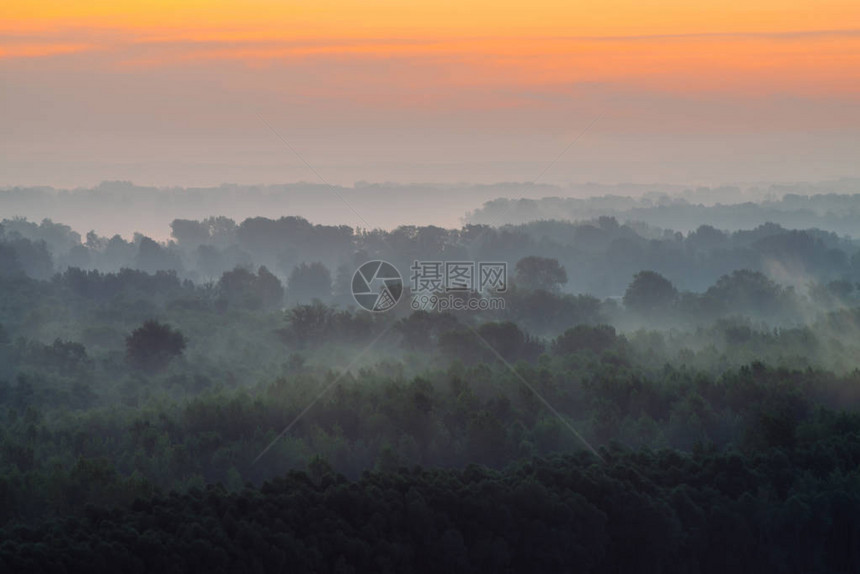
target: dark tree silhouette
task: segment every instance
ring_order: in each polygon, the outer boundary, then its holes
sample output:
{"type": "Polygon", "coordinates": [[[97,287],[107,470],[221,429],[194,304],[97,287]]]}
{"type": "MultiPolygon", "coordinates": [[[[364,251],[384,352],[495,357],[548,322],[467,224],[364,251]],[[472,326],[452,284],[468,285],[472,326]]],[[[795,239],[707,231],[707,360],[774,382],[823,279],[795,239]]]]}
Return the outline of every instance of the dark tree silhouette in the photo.
{"type": "Polygon", "coordinates": [[[139,239],[137,256],[134,258],[136,268],[151,273],[155,273],[161,270],[179,270],[182,266],[178,256],[173,252],[163,247],[153,240],[147,237],[143,236],[139,239]]]}
{"type": "Polygon", "coordinates": [[[284,289],[279,279],[270,272],[265,266],[261,266],[256,275],[251,271],[242,267],[237,267],[233,270],[223,273],[217,285],[220,296],[231,305],[250,309],[271,308],[277,308],[283,303],[284,289]]]}
{"type": "Polygon", "coordinates": [[[303,347],[320,343],[324,340],[331,326],[334,310],[317,301],[311,305],[298,305],[288,310],[286,316],[288,323],[288,328],[278,331],[285,342],[303,347]]]}
{"type": "Polygon", "coordinates": [[[196,247],[209,241],[210,237],[210,227],[204,222],[194,220],[176,219],[171,223],[171,235],[182,247],[196,247]]]}
{"type": "Polygon", "coordinates": [[[126,358],[131,365],[142,370],[151,371],[157,371],[166,367],[172,359],[181,355],[186,346],[186,340],[183,334],[167,325],[154,320],[147,320],[142,326],[135,330],[126,339],[126,358]]]}
{"type": "Polygon", "coordinates": [[[566,271],[559,263],[557,259],[534,256],[528,256],[519,260],[516,264],[516,281],[518,286],[528,289],[541,289],[552,292],[558,291],[561,285],[567,283],[568,279],[566,271]]]}
{"type": "Polygon", "coordinates": [[[608,325],[600,325],[592,327],[587,325],[578,325],[566,331],[553,342],[553,351],[557,354],[568,354],[583,350],[588,350],[599,353],[609,349],[616,343],[617,337],[615,329],[608,325]]]}
{"type": "Polygon", "coordinates": [[[664,312],[670,308],[678,298],[678,291],[670,281],[658,273],[651,271],[641,271],[635,275],[633,280],[626,290],[623,300],[626,307],[634,311],[646,314],[664,312]]]}
{"type": "Polygon", "coordinates": [[[716,284],[707,290],[703,297],[706,307],[713,313],[725,313],[729,311],[767,317],[775,314],[780,311],[783,295],[783,289],[762,273],[745,269],[740,269],[721,277],[716,284]]]}

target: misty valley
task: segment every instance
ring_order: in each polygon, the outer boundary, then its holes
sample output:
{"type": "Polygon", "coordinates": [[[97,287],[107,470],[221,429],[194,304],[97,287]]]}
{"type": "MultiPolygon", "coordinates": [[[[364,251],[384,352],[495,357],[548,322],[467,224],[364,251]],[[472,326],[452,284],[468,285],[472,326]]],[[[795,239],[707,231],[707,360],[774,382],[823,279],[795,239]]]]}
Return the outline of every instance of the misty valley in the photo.
{"type": "Polygon", "coordinates": [[[9,217],[0,222],[0,571],[105,572],[860,572],[860,241],[850,234],[856,196],[830,195],[762,199],[748,204],[643,203],[629,198],[491,200],[455,228],[403,225],[386,230],[315,223],[297,215],[173,219],[163,238],[78,232],[60,220],[9,217]],[[456,283],[417,273],[441,273],[458,266],[456,283]],[[469,304],[492,297],[496,305],[469,304]]]}
{"type": "Polygon", "coordinates": [[[853,0],[608,1],[266,0],[2,0],[0,11],[0,574],[473,574],[860,574],[860,2],[853,0]]]}

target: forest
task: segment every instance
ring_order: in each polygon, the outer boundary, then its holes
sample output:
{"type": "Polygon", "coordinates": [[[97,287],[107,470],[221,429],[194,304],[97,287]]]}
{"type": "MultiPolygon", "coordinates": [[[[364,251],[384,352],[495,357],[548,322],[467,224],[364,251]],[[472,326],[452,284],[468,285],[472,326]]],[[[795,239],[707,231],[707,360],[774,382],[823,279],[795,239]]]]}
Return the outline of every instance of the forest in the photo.
{"type": "Polygon", "coordinates": [[[297,0],[0,0],[0,574],[860,574],[860,0],[581,1],[297,0]]]}
{"type": "MultiPolygon", "coordinates": [[[[808,218],[821,226],[799,227],[770,220],[775,205],[762,202],[743,229],[704,223],[678,229],[612,209],[580,220],[532,217],[510,224],[464,223],[463,227],[402,226],[387,230],[313,223],[299,216],[173,219],[167,239],[78,232],[64,222],[13,217],[0,221],[0,571],[181,572],[857,572],[860,565],[860,243],[826,216],[808,218]],[[508,279],[490,295],[504,299],[502,307],[459,312],[412,308],[409,272],[415,261],[502,262],[508,279]],[[383,314],[364,311],[353,299],[355,270],[374,259],[390,262],[404,278],[399,304],[383,314]]],[[[701,205],[691,217],[718,223],[726,208],[701,205]]],[[[781,202],[805,210],[802,198],[784,197],[781,202]]],[[[451,297],[483,297],[480,293],[458,292],[451,297]]]]}

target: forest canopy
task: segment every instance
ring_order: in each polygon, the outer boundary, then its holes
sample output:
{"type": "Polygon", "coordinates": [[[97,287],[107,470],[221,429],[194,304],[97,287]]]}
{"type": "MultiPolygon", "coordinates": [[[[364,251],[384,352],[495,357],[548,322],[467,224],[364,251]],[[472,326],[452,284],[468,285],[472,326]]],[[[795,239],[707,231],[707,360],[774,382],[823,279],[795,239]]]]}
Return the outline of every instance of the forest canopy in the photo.
{"type": "Polygon", "coordinates": [[[840,572],[856,570],[860,397],[860,248],[852,238],[817,229],[791,229],[770,223],[728,232],[705,224],[686,234],[604,216],[581,222],[549,220],[497,227],[468,224],[459,229],[404,226],[388,231],[321,225],[294,216],[277,218],[174,220],[171,240],[80,235],[62,223],[6,219],[0,228],[0,566],[15,571],[152,571],[268,571],[288,566],[297,571],[586,571],[723,572],[729,569],[840,572]],[[505,263],[508,279],[489,294],[454,293],[453,297],[501,297],[505,305],[461,312],[410,307],[409,271],[415,261],[470,261],[505,263]],[[404,275],[403,301],[385,313],[365,312],[351,296],[357,267],[372,260],[388,261],[404,275]]]}

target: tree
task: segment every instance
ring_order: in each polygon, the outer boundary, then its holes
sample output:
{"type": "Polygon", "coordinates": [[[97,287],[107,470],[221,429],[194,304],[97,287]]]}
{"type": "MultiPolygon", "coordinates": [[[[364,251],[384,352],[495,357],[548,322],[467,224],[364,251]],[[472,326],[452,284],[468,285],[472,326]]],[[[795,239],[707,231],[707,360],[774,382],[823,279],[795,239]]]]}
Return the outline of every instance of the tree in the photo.
{"type": "Polygon", "coordinates": [[[632,283],[628,287],[623,298],[624,305],[631,310],[647,315],[666,311],[675,303],[678,297],[677,288],[667,279],[654,271],[641,271],[634,276],[632,283]]]}
{"type": "Polygon", "coordinates": [[[139,269],[150,273],[154,273],[161,270],[178,270],[182,268],[181,263],[177,255],[173,252],[163,247],[153,240],[145,236],[139,236],[138,250],[135,260],[135,266],[139,269]]]}
{"type": "Polygon", "coordinates": [[[22,238],[17,238],[0,243],[0,276],[15,276],[23,273],[32,278],[44,280],[49,278],[53,273],[53,259],[44,240],[35,242],[22,238]]]}
{"type": "Polygon", "coordinates": [[[181,247],[195,247],[208,242],[210,235],[210,227],[204,222],[200,222],[195,220],[175,219],[171,224],[171,235],[181,247]]]}
{"type": "Polygon", "coordinates": [[[332,324],[334,315],[334,310],[326,306],[317,300],[313,304],[305,305],[298,305],[288,310],[285,316],[289,325],[286,329],[282,329],[277,332],[285,342],[303,347],[317,344],[324,340],[328,334],[332,324]]]}
{"type": "Polygon", "coordinates": [[[223,216],[211,217],[204,219],[202,223],[206,226],[209,231],[209,243],[222,248],[226,247],[235,243],[236,239],[237,226],[234,220],[223,216]]]}
{"type": "Polygon", "coordinates": [[[476,336],[474,332],[465,328],[456,328],[439,334],[438,345],[441,352],[446,356],[450,358],[459,360],[466,364],[474,364],[483,361],[489,361],[493,358],[490,351],[486,347],[484,343],[476,336]]]}
{"type": "Polygon", "coordinates": [[[86,234],[86,240],[84,244],[88,249],[95,251],[103,251],[107,243],[107,239],[99,236],[93,229],[86,234]]]}
{"type": "Polygon", "coordinates": [[[126,357],[129,363],[136,368],[147,371],[153,372],[161,370],[167,366],[171,360],[181,355],[186,347],[186,340],[183,334],[167,325],[154,320],[148,320],[140,327],[132,332],[126,339],[126,357]]]}
{"type": "Polygon", "coordinates": [[[256,292],[260,298],[265,308],[274,308],[279,307],[283,304],[284,294],[284,289],[281,281],[264,266],[261,266],[258,270],[256,282],[256,292]]]}
{"type": "Polygon", "coordinates": [[[535,361],[543,349],[539,341],[533,339],[519,328],[515,323],[508,321],[506,322],[492,322],[482,324],[477,330],[480,336],[507,361],[512,362],[522,359],[529,361],[535,361]]]}
{"type": "Polygon", "coordinates": [[[601,322],[600,300],[589,295],[553,294],[543,291],[514,291],[506,295],[507,302],[505,315],[522,327],[535,334],[550,334],[555,335],[571,325],[582,324],[593,324],[601,322]]]}
{"type": "Polygon", "coordinates": [[[42,346],[42,351],[39,358],[46,366],[52,367],[62,372],[69,373],[76,372],[90,365],[92,362],[87,353],[85,346],[79,343],[68,341],[64,341],[58,338],[50,346],[46,345],[42,346]]]}
{"type": "Polygon", "coordinates": [[[22,276],[24,273],[18,254],[14,248],[10,245],[5,243],[0,243],[0,277],[22,276]]]}
{"type": "Polygon", "coordinates": [[[320,262],[314,262],[309,264],[303,263],[293,268],[288,280],[288,298],[293,303],[306,303],[315,299],[326,300],[331,296],[332,286],[331,274],[327,267],[320,262]]]}
{"type": "Polygon", "coordinates": [[[540,289],[552,292],[557,292],[563,284],[567,283],[568,279],[565,268],[559,264],[558,259],[535,256],[528,256],[519,260],[516,264],[516,281],[518,285],[526,289],[540,289]]]}
{"type": "Polygon", "coordinates": [[[729,312],[746,313],[762,317],[769,317],[779,312],[784,299],[784,293],[781,287],[759,272],[746,269],[735,270],[731,275],[724,275],[711,287],[706,291],[703,297],[706,309],[717,316],[729,312]]]}
{"type": "Polygon", "coordinates": [[[560,355],[574,353],[581,350],[589,350],[595,353],[600,353],[609,349],[614,346],[617,340],[616,330],[611,326],[607,325],[590,326],[586,325],[579,325],[567,330],[554,341],[552,346],[553,352],[560,355]]]}
{"type": "Polygon", "coordinates": [[[718,248],[722,246],[729,240],[726,234],[710,225],[701,225],[693,232],[689,233],[687,240],[687,244],[695,250],[710,251],[718,248]]]}
{"type": "Polygon", "coordinates": [[[224,272],[217,285],[219,293],[229,304],[252,309],[280,307],[283,302],[284,290],[280,280],[270,272],[265,266],[261,266],[256,275],[251,271],[242,267],[237,267],[233,270],[224,272]]]}
{"type": "Polygon", "coordinates": [[[442,313],[420,310],[414,312],[397,323],[395,328],[402,336],[401,344],[407,349],[416,351],[429,350],[438,340],[440,334],[456,328],[458,324],[456,317],[450,313],[442,313]]]}

